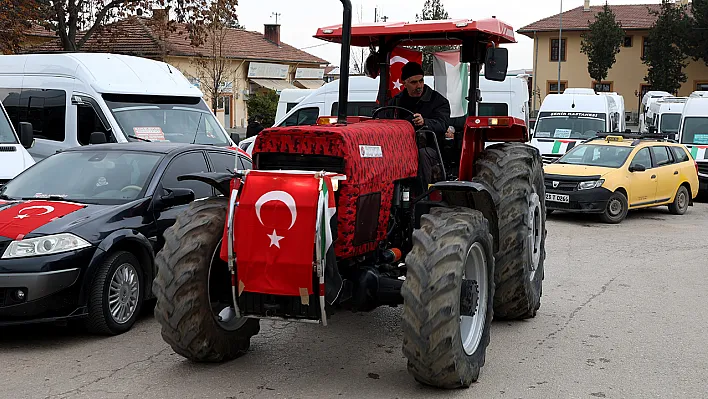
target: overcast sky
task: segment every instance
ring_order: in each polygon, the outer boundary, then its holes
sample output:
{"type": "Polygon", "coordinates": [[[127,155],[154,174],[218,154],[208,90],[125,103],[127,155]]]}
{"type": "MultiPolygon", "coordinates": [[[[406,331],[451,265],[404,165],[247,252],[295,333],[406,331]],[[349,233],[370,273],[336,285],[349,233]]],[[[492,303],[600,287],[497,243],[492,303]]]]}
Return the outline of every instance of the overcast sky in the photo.
{"type": "MultiPolygon", "coordinates": [[[[275,12],[281,14],[278,21],[281,25],[281,40],[297,48],[302,49],[327,60],[334,65],[339,65],[340,47],[336,44],[328,44],[312,37],[316,32],[317,28],[341,23],[342,15],[341,1],[336,0],[239,0],[239,21],[249,30],[263,32],[263,23],[275,23],[275,18],[270,15],[275,12]]],[[[560,0],[441,0],[451,18],[479,19],[494,16],[508,23],[516,30],[526,25],[549,16],[557,14],[560,10],[560,0]]],[[[378,7],[380,15],[387,15],[389,22],[397,21],[414,22],[416,13],[420,13],[425,0],[352,0],[354,11],[353,22],[374,22],[374,9],[378,7]]],[[[533,69],[533,40],[516,33],[518,43],[507,46],[510,51],[510,69],[533,69]]],[[[609,4],[635,4],[660,3],[660,0],[610,0],[609,4]]],[[[583,5],[583,0],[563,0],[564,11],[583,5]]],[[[603,0],[591,0],[591,5],[603,5],[603,0]]]]}

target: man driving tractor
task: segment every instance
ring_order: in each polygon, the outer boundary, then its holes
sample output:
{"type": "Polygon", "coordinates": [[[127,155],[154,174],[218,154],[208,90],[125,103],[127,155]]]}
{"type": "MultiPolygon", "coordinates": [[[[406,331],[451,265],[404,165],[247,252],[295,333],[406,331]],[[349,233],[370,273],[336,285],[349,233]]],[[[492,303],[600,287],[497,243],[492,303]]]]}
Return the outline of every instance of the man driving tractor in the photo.
{"type": "MultiPolygon", "coordinates": [[[[443,142],[450,123],[451,110],[449,101],[442,95],[424,83],[424,72],[421,65],[415,62],[409,62],[402,69],[401,79],[405,88],[402,92],[390,100],[389,105],[401,107],[409,110],[414,114],[412,122],[416,129],[421,127],[426,126],[436,134],[439,143],[443,142]]],[[[409,115],[399,116],[399,118],[406,117],[409,115]]]]}

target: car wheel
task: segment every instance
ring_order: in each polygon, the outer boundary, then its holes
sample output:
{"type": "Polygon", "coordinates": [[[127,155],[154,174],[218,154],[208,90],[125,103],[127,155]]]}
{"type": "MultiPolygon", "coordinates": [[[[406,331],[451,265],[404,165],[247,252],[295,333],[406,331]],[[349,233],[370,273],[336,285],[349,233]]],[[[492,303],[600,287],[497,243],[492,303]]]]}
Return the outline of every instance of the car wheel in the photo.
{"type": "Polygon", "coordinates": [[[688,208],[690,201],[690,195],[687,188],[684,186],[680,186],[675,196],[673,203],[669,204],[669,211],[673,214],[677,215],[681,215],[685,214],[688,208]]]}
{"type": "Polygon", "coordinates": [[[88,318],[86,322],[87,329],[91,332],[104,335],[118,335],[131,329],[136,320],[142,307],[144,295],[144,276],[139,262],[135,256],[125,251],[119,251],[110,255],[101,265],[94,279],[91,289],[88,306],[88,318]]]}
{"type": "Polygon", "coordinates": [[[601,219],[606,223],[615,224],[619,223],[626,218],[628,211],[628,204],[627,197],[623,193],[619,192],[615,192],[609,199],[605,211],[601,215],[601,219]]]}

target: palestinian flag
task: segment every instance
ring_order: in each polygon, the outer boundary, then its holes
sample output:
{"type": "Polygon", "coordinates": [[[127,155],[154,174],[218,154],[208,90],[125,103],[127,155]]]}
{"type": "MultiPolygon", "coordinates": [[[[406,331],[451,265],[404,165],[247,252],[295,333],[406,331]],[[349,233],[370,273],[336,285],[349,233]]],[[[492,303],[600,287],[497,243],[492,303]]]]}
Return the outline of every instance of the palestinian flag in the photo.
{"type": "Polygon", "coordinates": [[[331,175],[326,175],[321,178],[316,235],[316,248],[317,272],[320,279],[320,295],[324,292],[325,299],[331,306],[336,302],[340,294],[343,284],[343,282],[338,270],[334,246],[334,237],[336,237],[337,225],[337,211],[334,194],[333,180],[338,180],[342,178],[331,175]]]}
{"type": "Polygon", "coordinates": [[[451,114],[451,118],[460,117],[467,115],[468,103],[466,96],[468,95],[469,79],[469,71],[468,64],[460,62],[460,50],[456,51],[434,53],[433,69],[434,73],[435,90],[447,98],[450,102],[451,114]]]}
{"type": "Polygon", "coordinates": [[[560,155],[564,154],[573,148],[574,148],[578,141],[572,140],[555,140],[552,149],[551,153],[554,154],[560,154],[560,155]]]}
{"type": "Polygon", "coordinates": [[[690,145],[686,145],[686,146],[690,152],[694,160],[708,160],[708,150],[707,152],[708,146],[702,145],[696,145],[692,146],[690,145]]]}

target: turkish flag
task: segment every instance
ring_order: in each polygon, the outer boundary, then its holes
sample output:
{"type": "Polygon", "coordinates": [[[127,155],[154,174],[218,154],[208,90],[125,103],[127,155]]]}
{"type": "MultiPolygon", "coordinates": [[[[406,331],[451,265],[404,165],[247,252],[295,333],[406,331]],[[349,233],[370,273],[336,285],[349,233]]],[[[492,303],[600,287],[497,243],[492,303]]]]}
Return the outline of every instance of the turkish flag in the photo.
{"type": "Polygon", "coordinates": [[[319,180],[312,174],[283,173],[256,171],[250,171],[244,183],[235,217],[235,238],[237,273],[239,284],[239,292],[244,291],[256,293],[289,296],[308,296],[313,293],[314,251],[319,190],[319,180]]]}
{"type": "Polygon", "coordinates": [[[397,47],[391,52],[389,72],[389,89],[390,97],[395,96],[404,90],[403,81],[401,78],[403,66],[410,62],[415,62],[422,65],[423,56],[422,52],[399,47],[397,47]]]}
{"type": "Polygon", "coordinates": [[[36,201],[21,202],[16,205],[5,208],[0,208],[0,235],[15,240],[19,240],[29,233],[40,227],[53,221],[85,207],[85,205],[64,202],[52,201],[36,201]]]}

